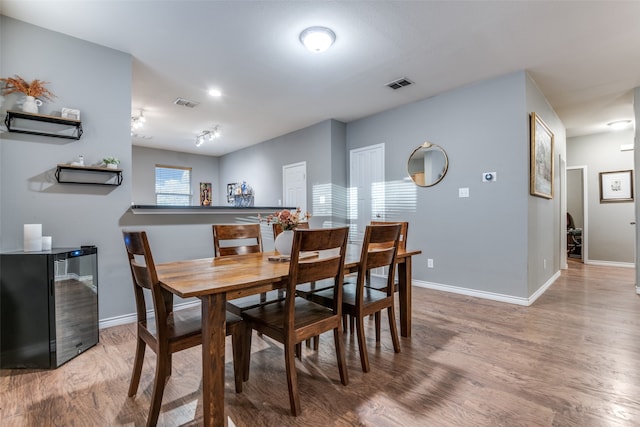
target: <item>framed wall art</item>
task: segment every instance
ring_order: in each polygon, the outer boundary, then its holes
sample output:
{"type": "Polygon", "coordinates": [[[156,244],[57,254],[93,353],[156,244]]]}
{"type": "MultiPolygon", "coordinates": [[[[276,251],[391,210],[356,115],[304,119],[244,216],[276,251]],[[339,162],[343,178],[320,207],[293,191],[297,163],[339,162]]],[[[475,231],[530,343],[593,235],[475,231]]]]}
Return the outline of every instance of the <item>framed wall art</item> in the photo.
{"type": "Polygon", "coordinates": [[[212,202],[212,185],[211,183],[207,183],[201,182],[200,185],[200,206],[211,206],[212,202]]]}
{"type": "Polygon", "coordinates": [[[530,117],[530,195],[549,199],[553,199],[554,177],[554,136],[550,129],[534,111],[530,117]]]}
{"type": "Polygon", "coordinates": [[[626,170],[622,171],[602,172],[599,173],[600,203],[621,202],[630,202],[634,200],[633,191],[633,174],[632,170],[626,170]]]}

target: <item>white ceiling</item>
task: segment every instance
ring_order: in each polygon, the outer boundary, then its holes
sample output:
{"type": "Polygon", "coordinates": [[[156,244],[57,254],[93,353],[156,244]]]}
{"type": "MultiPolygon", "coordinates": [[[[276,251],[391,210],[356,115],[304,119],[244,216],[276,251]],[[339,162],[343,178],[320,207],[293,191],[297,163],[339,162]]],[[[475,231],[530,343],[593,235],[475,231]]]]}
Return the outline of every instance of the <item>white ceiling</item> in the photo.
{"type": "Polygon", "coordinates": [[[331,118],[347,122],[479,81],[519,70],[527,70],[565,124],[568,137],[605,131],[607,122],[620,119],[633,119],[632,90],[640,85],[640,2],[578,1],[217,1],[87,0],[0,0],[0,14],[132,54],[133,58],[132,115],[143,109],[148,122],[141,134],[152,139],[133,138],[134,145],[219,156],[331,118]],[[302,29],[318,25],[331,27],[338,37],[332,49],[317,55],[304,50],[298,38],[302,29]],[[222,137],[197,148],[194,139],[199,132],[220,125],[222,137]],[[393,92],[385,83],[404,76],[416,83],[393,92]],[[201,103],[194,110],[172,104],[178,96],[201,103]],[[213,87],[221,89],[222,98],[211,98],[206,92],[213,87]]]}

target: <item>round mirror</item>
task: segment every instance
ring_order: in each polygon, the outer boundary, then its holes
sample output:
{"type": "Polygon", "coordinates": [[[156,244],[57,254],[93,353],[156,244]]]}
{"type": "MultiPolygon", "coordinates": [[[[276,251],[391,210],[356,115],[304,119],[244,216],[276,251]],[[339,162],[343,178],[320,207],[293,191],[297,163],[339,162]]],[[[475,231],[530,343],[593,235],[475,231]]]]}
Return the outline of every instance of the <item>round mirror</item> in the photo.
{"type": "Polygon", "coordinates": [[[408,173],[416,185],[423,187],[429,187],[434,185],[441,181],[447,172],[448,166],[448,158],[444,149],[438,145],[429,142],[425,142],[416,148],[411,155],[408,162],[408,173]]]}

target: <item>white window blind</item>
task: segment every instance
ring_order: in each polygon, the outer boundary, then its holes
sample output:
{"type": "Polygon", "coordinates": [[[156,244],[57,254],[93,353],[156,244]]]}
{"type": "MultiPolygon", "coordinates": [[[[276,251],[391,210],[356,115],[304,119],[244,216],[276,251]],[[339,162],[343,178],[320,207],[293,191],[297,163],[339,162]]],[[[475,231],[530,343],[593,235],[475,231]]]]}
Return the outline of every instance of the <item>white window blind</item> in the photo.
{"type": "Polygon", "coordinates": [[[170,205],[187,206],[191,204],[191,168],[179,167],[156,165],[155,170],[155,183],[156,205],[170,205]]]}

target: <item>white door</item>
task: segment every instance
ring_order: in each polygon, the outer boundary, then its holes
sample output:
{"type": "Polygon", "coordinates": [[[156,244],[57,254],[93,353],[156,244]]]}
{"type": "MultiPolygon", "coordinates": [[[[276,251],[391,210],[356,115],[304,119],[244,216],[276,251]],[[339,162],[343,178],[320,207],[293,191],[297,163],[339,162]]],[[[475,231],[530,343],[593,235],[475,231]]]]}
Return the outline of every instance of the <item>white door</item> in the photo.
{"type": "Polygon", "coordinates": [[[292,164],[283,166],[283,206],[288,207],[299,207],[303,213],[307,213],[307,194],[306,171],[306,162],[292,164]]]}
{"type": "Polygon", "coordinates": [[[349,200],[350,241],[362,242],[364,230],[371,220],[385,220],[385,187],[384,144],[377,144],[350,151],[350,171],[349,200]]]}

